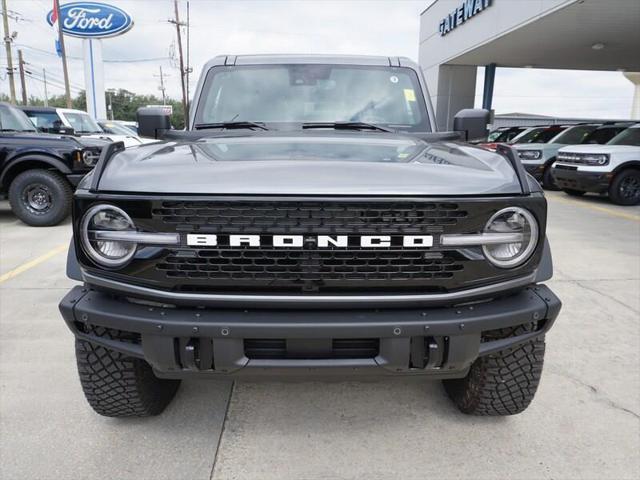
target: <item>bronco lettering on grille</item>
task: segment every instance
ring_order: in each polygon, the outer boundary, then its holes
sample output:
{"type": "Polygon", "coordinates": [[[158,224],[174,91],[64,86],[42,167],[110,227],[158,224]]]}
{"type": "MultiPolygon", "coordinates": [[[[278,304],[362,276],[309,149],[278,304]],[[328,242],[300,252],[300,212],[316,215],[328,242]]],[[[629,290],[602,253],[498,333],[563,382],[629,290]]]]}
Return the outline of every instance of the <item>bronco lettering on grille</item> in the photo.
{"type": "Polygon", "coordinates": [[[187,246],[195,246],[214,247],[218,246],[245,247],[301,248],[306,243],[310,243],[318,248],[346,248],[351,247],[374,248],[389,248],[395,246],[414,248],[433,247],[433,235],[407,235],[401,236],[379,235],[354,236],[340,235],[335,236],[327,235],[308,236],[302,235],[226,235],[204,234],[187,234],[186,239],[187,246]]]}

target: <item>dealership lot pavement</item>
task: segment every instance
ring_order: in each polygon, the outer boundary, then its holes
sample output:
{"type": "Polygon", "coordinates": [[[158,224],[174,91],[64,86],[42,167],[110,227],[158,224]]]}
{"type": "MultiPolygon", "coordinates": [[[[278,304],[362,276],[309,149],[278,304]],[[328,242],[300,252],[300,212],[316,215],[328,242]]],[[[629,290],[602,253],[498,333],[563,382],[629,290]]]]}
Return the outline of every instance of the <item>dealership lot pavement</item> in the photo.
{"type": "Polygon", "coordinates": [[[11,213],[6,202],[0,202],[0,478],[13,479],[117,478],[122,479],[188,479],[461,478],[640,478],[640,207],[621,208],[595,196],[576,200],[555,192],[549,194],[550,216],[548,232],[554,255],[556,275],[550,284],[564,303],[564,310],[548,337],[545,371],[537,398],[527,412],[512,418],[478,418],[463,416],[450,404],[439,384],[420,379],[322,383],[220,382],[184,381],[177,397],[161,417],[133,421],[101,418],[92,412],[83,399],[75,369],[72,338],[58,314],[57,302],[72,283],[64,276],[65,247],[70,237],[70,224],[38,229],[23,226],[11,213]]]}

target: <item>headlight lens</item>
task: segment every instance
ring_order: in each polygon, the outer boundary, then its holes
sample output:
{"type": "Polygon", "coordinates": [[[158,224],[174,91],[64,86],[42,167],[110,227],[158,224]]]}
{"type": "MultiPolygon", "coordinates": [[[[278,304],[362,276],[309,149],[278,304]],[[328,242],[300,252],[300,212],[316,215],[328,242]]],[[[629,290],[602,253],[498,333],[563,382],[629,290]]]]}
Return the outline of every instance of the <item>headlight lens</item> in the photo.
{"type": "Polygon", "coordinates": [[[561,152],[557,155],[558,160],[567,163],[578,164],[592,166],[603,166],[608,164],[610,159],[608,154],[570,153],[561,152]]]}
{"type": "Polygon", "coordinates": [[[100,265],[113,268],[122,267],[131,260],[135,253],[137,244],[131,242],[108,240],[96,240],[94,231],[135,231],[135,225],[129,216],[121,209],[111,205],[103,204],[92,207],[84,216],[81,223],[81,237],[83,249],[90,258],[100,265]]]}
{"type": "Polygon", "coordinates": [[[605,154],[584,154],[582,157],[583,162],[589,165],[600,166],[605,165],[609,163],[609,156],[605,154]]]}
{"type": "Polygon", "coordinates": [[[535,249],[538,241],[538,225],[533,215],[528,211],[522,208],[516,207],[510,207],[499,211],[493,215],[486,225],[484,231],[486,233],[518,233],[522,235],[521,241],[512,243],[485,245],[483,247],[483,252],[489,261],[496,266],[502,268],[513,268],[522,264],[528,259],[535,249]]]}
{"type": "Polygon", "coordinates": [[[537,160],[541,158],[542,156],[542,151],[538,150],[519,150],[518,153],[519,157],[523,160],[537,160]]]}
{"type": "Polygon", "coordinates": [[[99,159],[100,155],[100,151],[95,151],[90,149],[86,149],[82,151],[82,160],[85,165],[91,167],[95,166],[99,159]]]}

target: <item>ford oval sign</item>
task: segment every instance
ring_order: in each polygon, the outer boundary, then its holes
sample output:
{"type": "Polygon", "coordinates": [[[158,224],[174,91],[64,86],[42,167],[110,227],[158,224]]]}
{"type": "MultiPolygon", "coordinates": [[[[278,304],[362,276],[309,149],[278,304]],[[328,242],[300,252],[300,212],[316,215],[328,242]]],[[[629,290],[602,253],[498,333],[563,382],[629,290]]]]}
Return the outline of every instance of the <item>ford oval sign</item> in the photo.
{"type": "MultiPolygon", "coordinates": [[[[65,4],[60,6],[61,27],[64,34],[77,37],[86,38],[101,38],[114,36],[127,32],[133,25],[133,21],[130,15],[118,7],[96,2],[75,2],[65,4]]],[[[53,10],[47,16],[47,20],[50,25],[53,25],[52,17],[53,10]]]]}

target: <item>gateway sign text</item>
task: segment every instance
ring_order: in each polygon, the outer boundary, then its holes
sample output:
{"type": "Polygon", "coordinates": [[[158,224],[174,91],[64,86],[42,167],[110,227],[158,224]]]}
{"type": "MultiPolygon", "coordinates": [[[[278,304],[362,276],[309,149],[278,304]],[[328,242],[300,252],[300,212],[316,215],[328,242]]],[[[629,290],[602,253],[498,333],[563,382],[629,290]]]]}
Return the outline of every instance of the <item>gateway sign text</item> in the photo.
{"type": "Polygon", "coordinates": [[[439,25],[439,32],[442,37],[459,26],[488,7],[492,4],[491,0],[464,0],[459,7],[454,10],[448,15],[442,19],[439,25]]]}

